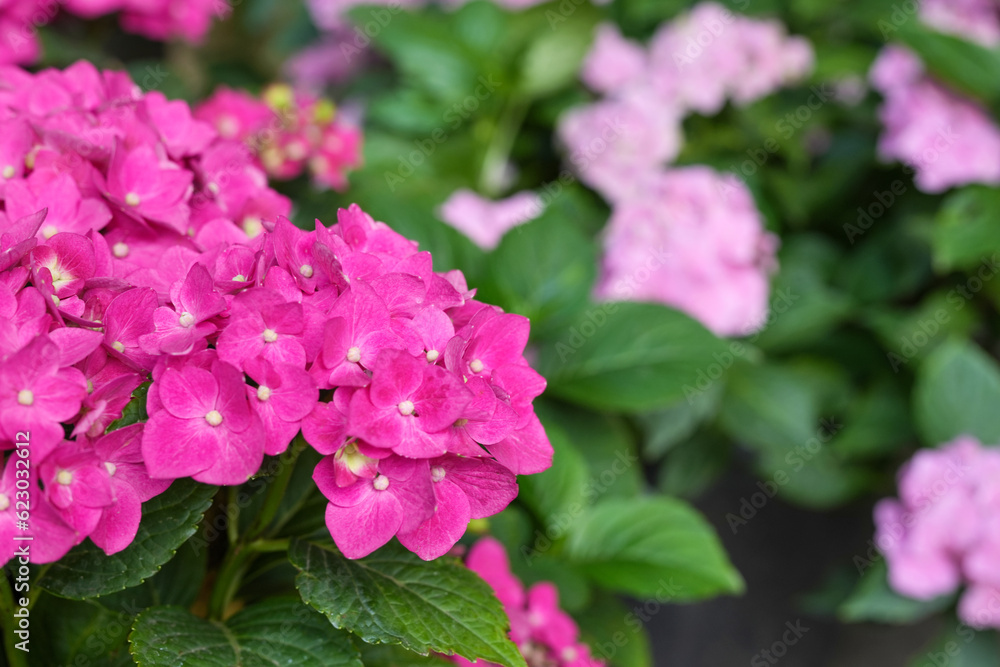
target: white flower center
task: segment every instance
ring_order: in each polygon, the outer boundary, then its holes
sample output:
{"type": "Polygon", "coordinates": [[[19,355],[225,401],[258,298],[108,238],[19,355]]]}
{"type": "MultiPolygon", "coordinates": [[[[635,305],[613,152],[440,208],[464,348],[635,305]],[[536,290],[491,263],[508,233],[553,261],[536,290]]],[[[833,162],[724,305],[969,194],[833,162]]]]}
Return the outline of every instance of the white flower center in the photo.
{"type": "Polygon", "coordinates": [[[360,349],[357,347],[351,347],[348,351],[346,357],[347,361],[354,363],[359,363],[361,356],[360,349]]]}
{"type": "Polygon", "coordinates": [[[264,230],[262,222],[259,218],[250,216],[244,218],[242,225],[244,231],[249,238],[254,238],[260,235],[264,230]]]}
{"type": "Polygon", "coordinates": [[[246,282],[246,277],[242,274],[238,274],[232,278],[233,281],[238,282],[246,282]]]}
{"type": "Polygon", "coordinates": [[[436,467],[431,468],[431,477],[433,482],[438,482],[442,481],[446,477],[446,473],[445,469],[439,466],[434,466],[436,467]]]}
{"type": "Polygon", "coordinates": [[[402,415],[407,416],[413,414],[415,406],[412,401],[405,400],[398,404],[398,410],[402,415]]]}
{"type": "Polygon", "coordinates": [[[191,327],[194,323],[195,319],[194,315],[189,312],[185,311],[180,315],[179,320],[179,324],[183,327],[187,328],[191,327]]]}
{"type": "Polygon", "coordinates": [[[277,341],[278,336],[277,332],[272,329],[268,328],[264,330],[262,335],[265,342],[271,343],[277,341]]]}
{"type": "Polygon", "coordinates": [[[12,165],[6,165],[3,169],[2,176],[3,174],[3,178],[8,179],[12,178],[15,175],[16,171],[15,167],[12,165]]]}
{"type": "Polygon", "coordinates": [[[119,352],[123,352],[125,348],[123,344],[119,341],[114,341],[111,346],[114,349],[119,352]]]}
{"type": "Polygon", "coordinates": [[[24,389],[19,391],[17,397],[18,403],[23,406],[29,406],[33,405],[34,401],[34,397],[32,391],[28,389],[24,389]]]}
{"type": "Polygon", "coordinates": [[[377,475],[373,481],[373,486],[376,490],[383,491],[387,489],[389,485],[389,479],[382,475],[377,475]]]}
{"type": "Polygon", "coordinates": [[[440,356],[438,350],[429,350],[426,354],[426,358],[428,362],[435,362],[440,356]]]}
{"type": "Polygon", "coordinates": [[[482,361],[478,359],[474,359],[469,366],[473,373],[478,373],[482,371],[484,367],[484,365],[482,361]]]}
{"type": "Polygon", "coordinates": [[[223,421],[223,417],[220,412],[216,410],[213,410],[205,415],[205,419],[211,426],[215,427],[220,425],[223,421]]]}
{"type": "Polygon", "coordinates": [[[109,475],[109,476],[113,476],[116,471],[116,465],[111,462],[105,462],[104,465],[109,475]]]}
{"type": "Polygon", "coordinates": [[[303,264],[299,269],[299,273],[306,278],[311,278],[313,275],[313,267],[308,264],[303,264]]]}
{"type": "Polygon", "coordinates": [[[47,225],[41,229],[43,235],[46,239],[50,238],[56,234],[60,230],[54,225],[47,225]]]}
{"type": "Polygon", "coordinates": [[[129,253],[129,247],[126,243],[122,242],[116,242],[112,247],[112,251],[113,255],[117,258],[122,258],[126,257],[129,253]]]}
{"type": "Polygon", "coordinates": [[[0,511],[6,510],[10,505],[10,501],[7,495],[0,493],[0,511]]]}
{"type": "Polygon", "coordinates": [[[73,481],[73,473],[68,470],[60,470],[56,476],[56,482],[61,485],[70,485],[73,481]]]}
{"type": "Polygon", "coordinates": [[[56,295],[54,293],[51,297],[52,301],[53,301],[54,305],[58,307],[61,303],[61,302],[60,298],[56,295]]]}
{"type": "Polygon", "coordinates": [[[218,195],[220,189],[218,184],[214,182],[209,182],[206,187],[214,195],[218,195]]]}
{"type": "Polygon", "coordinates": [[[125,202],[128,206],[133,207],[138,206],[141,202],[141,198],[137,193],[133,192],[128,192],[125,198],[125,202]]]}
{"type": "Polygon", "coordinates": [[[257,388],[257,396],[260,401],[267,401],[271,396],[272,392],[270,388],[264,385],[262,385],[257,388]]]}

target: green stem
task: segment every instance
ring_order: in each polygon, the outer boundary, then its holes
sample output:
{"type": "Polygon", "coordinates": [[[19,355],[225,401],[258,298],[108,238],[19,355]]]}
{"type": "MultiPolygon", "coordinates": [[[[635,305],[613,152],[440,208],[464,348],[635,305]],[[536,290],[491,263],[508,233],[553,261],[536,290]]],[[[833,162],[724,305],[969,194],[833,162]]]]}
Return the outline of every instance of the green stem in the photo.
{"type": "Polygon", "coordinates": [[[268,553],[285,551],[289,548],[290,542],[290,538],[283,538],[281,539],[273,539],[269,540],[263,539],[256,540],[248,544],[246,548],[255,553],[268,553]]]}
{"type": "Polygon", "coordinates": [[[230,486],[227,494],[228,502],[228,509],[232,509],[233,513],[230,517],[228,510],[226,518],[228,522],[226,527],[228,542],[231,548],[237,542],[239,534],[239,520],[240,506],[237,500],[237,495],[239,490],[239,486],[230,486]]]}
{"type": "Polygon", "coordinates": [[[212,593],[209,603],[209,618],[216,620],[224,620],[225,613],[239,588],[242,579],[255,553],[242,545],[238,545],[228,552],[219,570],[218,576],[214,584],[212,593]]]}
{"type": "Polygon", "coordinates": [[[307,445],[303,437],[299,436],[294,439],[289,448],[281,457],[282,468],[270,483],[263,505],[248,533],[247,540],[252,540],[260,537],[264,533],[276,516],[288,487],[298,457],[307,445]]]}
{"type": "Polygon", "coordinates": [[[6,572],[0,572],[0,610],[2,616],[5,652],[8,664],[12,667],[27,667],[27,653],[21,651],[15,647],[16,639],[14,632],[16,625],[14,614],[15,609],[12,589],[6,572]]]}
{"type": "MultiPolygon", "coordinates": [[[[31,589],[28,594],[28,606],[29,612],[33,607],[44,590],[39,586],[33,584],[31,589]]],[[[51,562],[40,567],[34,578],[34,582],[40,582],[53,564],[51,562]]]]}
{"type": "Polygon", "coordinates": [[[513,145],[528,110],[528,104],[519,97],[515,96],[508,99],[492,134],[483,159],[478,181],[478,189],[485,195],[492,197],[498,196],[502,192],[504,175],[513,145]]]}

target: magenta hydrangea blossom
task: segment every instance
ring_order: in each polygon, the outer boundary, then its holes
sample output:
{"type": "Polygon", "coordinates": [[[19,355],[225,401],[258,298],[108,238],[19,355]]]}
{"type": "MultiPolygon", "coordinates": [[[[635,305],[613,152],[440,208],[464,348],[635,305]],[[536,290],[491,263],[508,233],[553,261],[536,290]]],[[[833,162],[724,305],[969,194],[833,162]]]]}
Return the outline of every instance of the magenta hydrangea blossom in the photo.
{"type": "Polygon", "coordinates": [[[963,436],[932,450],[920,450],[899,472],[899,499],[884,499],[875,506],[876,545],[886,557],[890,585],[901,594],[918,599],[928,599],[953,592],[964,583],[965,589],[958,606],[959,617],[971,626],[1000,628],[1000,617],[995,602],[1000,594],[1000,579],[997,575],[996,564],[1000,555],[1000,449],[982,446],[975,438],[963,436]]]}
{"type": "MultiPolygon", "coordinates": [[[[143,504],[181,476],[216,485],[240,485],[258,471],[265,456],[283,453],[300,432],[324,457],[314,476],[328,501],[327,524],[340,549],[353,559],[369,553],[394,537],[426,560],[450,551],[470,521],[500,512],[517,494],[516,475],[541,471],[551,464],[552,450],[531,405],[546,383],[524,360],[528,320],[476,301],[460,272],[435,273],[431,255],[354,206],[339,212],[335,226],[301,230],[284,217],[288,203],[271,190],[242,132],[265,116],[222,100],[212,123],[161,96],[143,97],[126,78],[82,64],[63,72],[0,72],[10,88],[35,87],[33,99],[0,95],[17,133],[30,120],[31,163],[15,145],[6,155],[21,162],[6,178],[7,216],[0,217],[0,411],[0,449],[15,450],[17,433],[30,430],[39,522],[50,535],[32,557],[41,562],[56,559],[88,536],[108,554],[127,548],[137,533],[143,504]],[[106,433],[145,381],[148,421],[106,433]],[[65,141],[87,118],[107,124],[84,154],[65,141]],[[65,201],[45,201],[54,192],[65,201]]],[[[0,531],[13,531],[13,518],[0,493],[0,531]]]]}
{"type": "Polygon", "coordinates": [[[331,101],[282,84],[274,84],[266,89],[259,98],[243,92],[221,88],[195,110],[195,117],[212,125],[222,137],[243,141],[252,151],[258,164],[273,178],[288,180],[308,171],[317,186],[342,190],[347,186],[346,173],[361,165],[361,134],[354,124],[343,120],[331,101]]]}
{"type": "MultiPolygon", "coordinates": [[[[591,655],[590,647],[580,640],[578,627],[573,619],[559,607],[558,589],[550,582],[538,582],[526,590],[520,580],[511,571],[505,547],[493,537],[483,537],[473,545],[466,558],[466,565],[486,581],[494,590],[510,620],[510,638],[516,644],[529,665],[550,665],[554,667],[602,667],[605,663],[591,655]]],[[[448,656],[451,661],[464,667],[485,665],[480,662],[471,662],[460,656],[448,656]]]]}

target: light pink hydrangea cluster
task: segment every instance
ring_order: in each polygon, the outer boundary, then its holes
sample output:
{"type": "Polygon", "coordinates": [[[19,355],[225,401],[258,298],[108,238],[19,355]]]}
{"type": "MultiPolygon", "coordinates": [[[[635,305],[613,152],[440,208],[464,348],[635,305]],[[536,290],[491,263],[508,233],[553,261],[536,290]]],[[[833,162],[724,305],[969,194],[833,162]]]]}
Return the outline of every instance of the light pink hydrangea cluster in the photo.
{"type": "Polygon", "coordinates": [[[719,335],[748,335],[766,321],[769,276],[775,268],[776,238],[764,232],[762,220],[744,183],[706,168],[668,169],[682,148],[681,122],[689,113],[716,114],[727,101],[745,105],[803,77],[812,69],[813,53],[807,40],[788,36],[782,23],[740,17],[718,3],[706,2],[659,28],[647,48],[623,37],[614,25],[601,25],[580,73],[584,83],[604,97],[591,104],[568,111],[560,120],[557,132],[580,179],[612,203],[612,216],[604,240],[605,252],[596,295],[604,299],[657,301],[687,312],[719,335]]]}
{"type": "Polygon", "coordinates": [[[6,0],[0,3],[0,65],[34,63],[38,58],[41,51],[36,29],[51,22],[61,9],[85,18],[92,18],[120,11],[120,23],[125,30],[159,41],[178,38],[193,42],[201,41],[210,28],[213,19],[224,19],[231,11],[231,0],[6,0]]]}
{"type": "Polygon", "coordinates": [[[884,101],[879,113],[884,129],[878,148],[883,159],[903,162],[915,171],[914,181],[922,191],[933,193],[972,183],[1000,184],[1000,129],[987,112],[975,102],[949,89],[926,73],[923,64],[917,56],[903,47],[889,46],[882,51],[873,65],[870,74],[872,85],[883,95],[884,101]]]}
{"type": "Polygon", "coordinates": [[[342,190],[347,186],[347,172],[361,166],[361,134],[359,129],[341,120],[332,102],[283,84],[272,84],[258,98],[242,91],[222,88],[195,109],[195,117],[214,126],[219,135],[227,139],[240,141],[249,146],[268,175],[279,180],[292,179],[307,171],[318,187],[342,190]]]}
{"type": "Polygon", "coordinates": [[[918,599],[929,599],[954,592],[961,584],[966,586],[958,607],[959,617],[971,626],[1000,628],[1000,449],[984,447],[973,437],[959,437],[937,449],[920,450],[899,472],[899,499],[884,499],[875,507],[876,545],[886,557],[890,586],[901,594],[918,599]]]}
{"type": "Polygon", "coordinates": [[[747,188],[732,174],[721,174],[701,165],[658,172],[638,196],[616,204],[604,234],[604,254],[596,294],[601,299],[652,301],[668,304],[694,317],[718,335],[747,335],[759,329],[766,319],[769,290],[769,275],[776,267],[777,237],[764,231],[762,219],[747,188]]]}
{"type": "Polygon", "coordinates": [[[0,490],[0,562],[12,557],[15,534],[33,535],[32,560],[51,563],[88,536],[109,554],[132,543],[144,502],[181,477],[222,485],[241,484],[257,471],[265,455],[281,454],[300,431],[325,458],[315,471],[315,481],[330,501],[326,519],[335,540],[349,557],[363,556],[395,536],[425,559],[443,554],[460,538],[469,520],[499,512],[518,494],[515,476],[548,468],[553,453],[531,403],[546,384],[524,361],[528,321],[473,299],[460,272],[434,273],[430,254],[354,207],[339,214],[339,225],[300,231],[283,216],[289,203],[271,190],[242,142],[219,138],[209,125],[193,119],[186,104],[140,93],[127,77],[79,64],[63,72],[0,71],[4,130],[0,135],[4,211],[0,219],[0,444],[9,453],[0,490]],[[149,380],[146,422],[105,434],[142,383],[149,380]],[[30,529],[22,534],[16,498],[31,497],[30,529]]]}
{"type": "Polygon", "coordinates": [[[689,113],[714,114],[729,100],[745,105],[805,76],[812,69],[813,57],[811,46],[802,38],[788,36],[781,22],[752,19],[735,14],[718,3],[708,2],[696,5],[691,11],[660,27],[647,48],[623,37],[613,24],[599,25],[594,43],[582,66],[581,78],[593,90],[606,96],[596,103],[569,111],[560,121],[558,132],[582,180],[613,202],[630,197],[641,187],[644,175],[676,157],[682,147],[681,122],[689,113]]]}
{"type": "MultiPolygon", "coordinates": [[[[518,647],[529,667],[602,667],[606,664],[591,655],[589,646],[580,641],[578,627],[572,618],[559,608],[558,589],[550,582],[537,582],[526,591],[520,580],[510,571],[508,556],[502,544],[489,536],[475,542],[468,555],[466,565],[478,574],[493,588],[504,607],[511,624],[510,638],[518,647]]],[[[451,661],[464,667],[498,667],[492,663],[473,663],[459,656],[450,656],[451,661]]]]}

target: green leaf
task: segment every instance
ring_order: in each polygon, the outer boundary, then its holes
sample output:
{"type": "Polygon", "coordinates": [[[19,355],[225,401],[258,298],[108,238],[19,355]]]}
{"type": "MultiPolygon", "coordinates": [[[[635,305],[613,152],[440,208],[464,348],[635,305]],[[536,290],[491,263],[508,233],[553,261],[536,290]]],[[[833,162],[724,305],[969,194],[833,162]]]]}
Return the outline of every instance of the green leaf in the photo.
{"type": "Polygon", "coordinates": [[[914,393],[914,415],[919,433],[926,444],[935,446],[963,434],[975,436],[983,443],[994,444],[1000,441],[1000,369],[995,361],[972,343],[965,341],[949,340],[939,346],[919,368],[914,393]]]}
{"type": "Polygon", "coordinates": [[[288,598],[268,600],[243,609],[224,623],[202,619],[179,607],[153,607],[138,616],[129,637],[133,658],[144,667],[202,667],[208,665],[252,667],[286,664],[307,667],[363,667],[357,651],[346,634],[336,630],[320,615],[298,600],[288,598]]]}
{"type": "Polygon", "coordinates": [[[654,616],[660,609],[660,602],[649,602],[635,607],[638,612],[628,609],[612,595],[605,593],[596,599],[586,610],[574,616],[581,629],[581,639],[590,645],[593,656],[617,667],[650,667],[654,664],[649,638],[642,619],[654,616]]]}
{"type": "Polygon", "coordinates": [[[1000,101],[1000,51],[977,44],[956,36],[939,32],[921,25],[919,21],[909,20],[899,31],[899,38],[919,55],[931,73],[966,95],[994,104],[1000,101]]]}
{"type": "Polygon", "coordinates": [[[957,269],[971,269],[985,263],[991,268],[991,273],[996,273],[996,261],[991,256],[1000,250],[1000,227],[996,223],[996,211],[1000,210],[1000,189],[978,186],[969,186],[949,195],[938,211],[932,233],[933,258],[936,269],[941,273],[957,269]]]}
{"type": "Polygon", "coordinates": [[[912,624],[937,613],[952,605],[956,597],[955,594],[940,596],[931,600],[916,600],[900,595],[891,589],[887,580],[887,569],[884,561],[880,560],[868,569],[855,590],[841,606],[838,614],[846,622],[873,622],[897,624],[912,624]]]}
{"type": "Polygon", "coordinates": [[[686,401],[682,401],[662,410],[639,416],[638,422],[646,437],[641,448],[644,459],[654,461],[660,459],[672,449],[694,435],[700,424],[709,419],[718,408],[723,388],[720,384],[712,384],[708,390],[686,401]]]}
{"type": "Polygon", "coordinates": [[[125,612],[132,617],[147,607],[165,605],[188,607],[196,601],[206,573],[208,550],[204,545],[195,540],[188,540],[179,547],[175,556],[168,561],[158,572],[141,584],[118,592],[102,596],[96,599],[100,604],[114,611],[125,612]]]}
{"type": "Polygon", "coordinates": [[[741,363],[732,373],[720,415],[720,423],[730,437],[753,448],[758,455],[755,467],[762,478],[777,485],[783,497],[810,507],[830,507],[850,499],[865,487],[871,475],[863,468],[848,467],[828,444],[842,428],[833,410],[821,419],[821,412],[839,391],[840,378],[837,373],[822,366],[765,365],[756,367],[741,363]]]}
{"type": "Polygon", "coordinates": [[[549,392],[585,406],[607,411],[643,412],[663,407],[677,400],[701,393],[701,387],[710,385],[725,374],[727,345],[690,317],[673,309],[650,303],[619,302],[593,306],[586,317],[556,341],[543,341],[540,346],[539,370],[549,379],[549,392]]]}
{"type": "Polygon", "coordinates": [[[668,590],[671,601],[700,600],[720,594],[743,592],[743,579],[729,561],[714,531],[704,518],[684,502],[666,497],[649,497],[638,499],[608,499],[597,504],[572,525],[566,547],[566,556],[602,587],[640,597],[656,597],[668,590]]]}
{"type": "Polygon", "coordinates": [[[750,341],[769,351],[779,351],[799,347],[819,341],[848,316],[852,307],[851,299],[842,292],[830,286],[831,276],[841,261],[840,252],[827,240],[816,236],[801,234],[789,238],[783,245],[779,258],[780,272],[774,281],[768,318],[763,329],[750,337],[750,341]]]}
{"type": "Polygon", "coordinates": [[[668,495],[687,498],[696,498],[713,482],[728,470],[731,463],[732,447],[730,440],[712,432],[700,433],[672,448],[660,466],[658,478],[658,488],[668,495]]]}
{"type": "Polygon", "coordinates": [[[511,667],[527,667],[523,657],[507,636],[508,620],[492,589],[474,573],[454,559],[443,558],[426,563],[394,542],[362,560],[349,560],[333,547],[295,540],[289,551],[290,560],[300,571],[295,583],[304,601],[325,614],[334,626],[348,630],[369,643],[399,644],[418,653],[457,653],[471,660],[481,659],[511,667]]]}
{"type": "Polygon", "coordinates": [[[867,391],[855,400],[845,418],[845,427],[832,442],[832,447],[843,457],[853,459],[870,459],[891,454],[914,436],[907,392],[891,381],[884,380],[876,383],[867,391]]]}
{"type": "Polygon", "coordinates": [[[553,11],[545,13],[549,24],[527,48],[523,56],[519,91],[527,97],[538,97],[550,94],[574,82],[577,78],[581,63],[593,39],[593,30],[601,16],[588,4],[576,4],[572,13],[567,15],[561,11],[553,11]]]}
{"type": "Polygon", "coordinates": [[[396,645],[379,645],[363,644],[360,648],[362,661],[365,667],[453,667],[454,663],[436,656],[423,656],[396,645]]]}
{"type": "Polygon", "coordinates": [[[43,588],[62,597],[82,599],[110,594],[139,584],[154,574],[173,557],[177,549],[193,534],[204,513],[211,504],[216,488],[185,479],[174,481],[168,490],[143,504],[142,519],[136,537],[130,546],[118,553],[108,556],[89,540],[74,548],[65,556],[51,566],[37,582],[43,588]]]}
{"type": "Polygon", "coordinates": [[[92,601],[73,601],[43,594],[31,611],[32,627],[44,641],[30,643],[32,664],[43,665],[77,665],[106,664],[112,657],[123,656],[132,664],[128,654],[126,639],[133,619],[132,614],[111,612],[92,601]]]}
{"type": "Polygon", "coordinates": [[[588,303],[588,297],[595,279],[597,261],[593,242],[581,232],[576,209],[558,200],[551,204],[538,219],[513,229],[504,236],[500,244],[489,257],[489,276],[496,286],[484,286],[482,298],[491,303],[497,303],[509,311],[525,315],[532,320],[532,334],[536,337],[561,333],[574,324],[588,303]]]}
{"type": "Polygon", "coordinates": [[[584,493],[589,473],[586,460],[575,447],[565,431],[550,419],[546,419],[542,415],[542,421],[554,451],[553,464],[550,468],[539,474],[523,476],[519,479],[519,499],[532,510],[544,527],[550,525],[556,516],[571,510],[578,514],[587,503],[584,493]]]}
{"type": "MultiPolygon", "coordinates": [[[[500,90],[506,92],[510,84],[503,73],[480,67],[484,63],[477,52],[454,38],[449,19],[438,12],[415,13],[395,9],[388,24],[372,34],[373,40],[401,71],[406,81],[448,104],[460,103],[467,99],[476,99],[475,92],[479,85],[480,101],[491,98],[496,90],[492,86],[482,86],[480,79],[497,83],[500,90]]],[[[372,20],[369,7],[357,7],[347,13],[363,25],[372,20]]]]}
{"type": "Polygon", "coordinates": [[[140,422],[145,422],[148,418],[146,407],[146,398],[151,382],[145,382],[135,389],[131,395],[132,400],[127,403],[122,413],[122,417],[110,424],[107,430],[109,432],[140,422]]]}
{"type": "Polygon", "coordinates": [[[944,632],[914,660],[909,663],[910,667],[928,667],[933,664],[950,667],[994,667],[1000,663],[1000,645],[996,631],[976,631],[965,623],[952,619],[944,632]]]}

